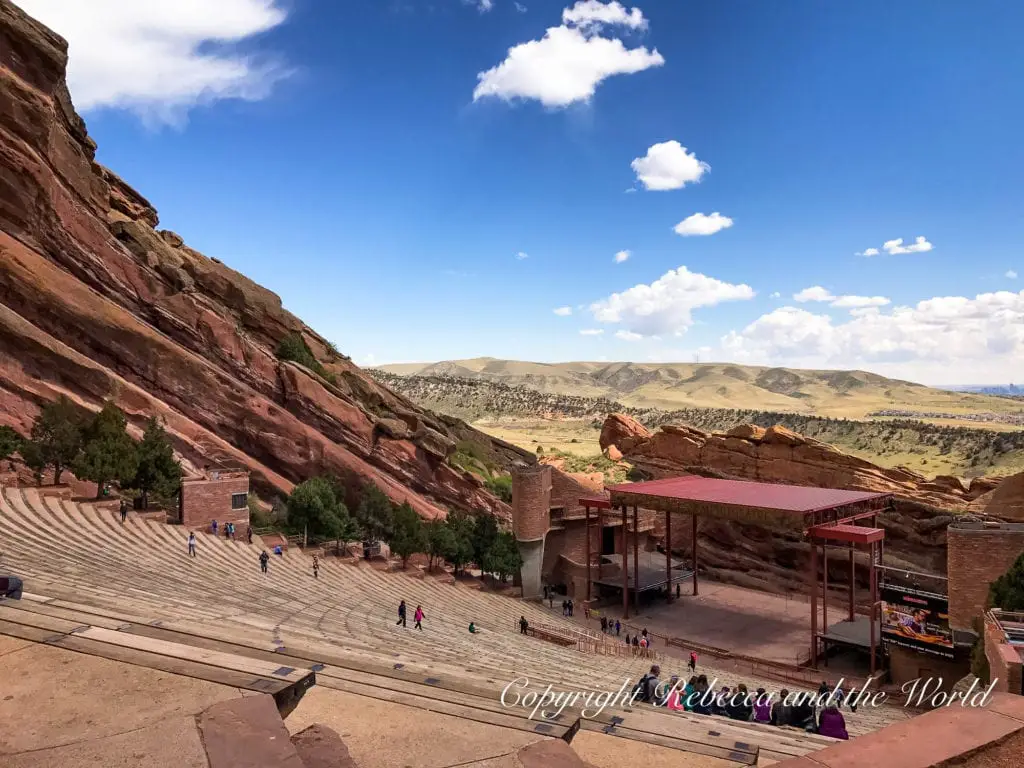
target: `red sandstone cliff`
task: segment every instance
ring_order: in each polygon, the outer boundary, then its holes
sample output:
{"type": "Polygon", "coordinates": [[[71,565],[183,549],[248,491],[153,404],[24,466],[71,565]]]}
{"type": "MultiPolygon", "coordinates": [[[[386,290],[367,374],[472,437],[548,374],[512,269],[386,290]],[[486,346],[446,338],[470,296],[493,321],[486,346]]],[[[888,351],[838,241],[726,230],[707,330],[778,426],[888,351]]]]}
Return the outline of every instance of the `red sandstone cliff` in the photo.
{"type": "Polygon", "coordinates": [[[424,516],[436,516],[449,504],[507,515],[508,509],[468,474],[445,463],[457,440],[473,439],[500,462],[531,459],[527,453],[458,424],[446,423],[375,382],[283,307],[278,296],[217,261],[190,249],[176,233],[158,229],[159,215],[146,199],[94,159],[95,146],[73,106],[64,80],[68,48],[63,40],[5,0],[0,0],[0,421],[25,433],[42,403],[63,393],[89,409],[112,397],[137,425],[152,413],[163,416],[182,456],[196,464],[222,462],[251,469],[256,488],[288,492],[294,483],[319,472],[332,472],[353,483],[372,480],[396,500],[407,500],[424,516]],[[332,384],[298,364],[278,362],[273,349],[289,333],[301,333],[314,354],[336,381],[332,384]]]}
{"type": "MultiPolygon", "coordinates": [[[[710,434],[682,425],[665,425],[655,434],[631,417],[611,413],[603,425],[600,440],[603,451],[615,446],[632,465],[653,478],[693,473],[768,482],[895,493],[896,509],[880,520],[886,531],[886,563],[929,572],[946,573],[946,526],[956,511],[980,512],[1005,519],[1024,519],[1024,474],[1005,479],[979,478],[966,485],[954,476],[929,479],[906,468],[887,469],[845,453],[834,447],[779,427],[764,428],[742,424],[724,434],[710,434]]],[[[702,558],[709,571],[720,578],[759,587],[802,589],[809,548],[791,533],[704,518],[699,530],[702,558]]],[[[830,567],[830,580],[837,584],[847,579],[841,562],[830,567]]],[[[688,531],[674,531],[673,547],[689,549],[688,531]]],[[[858,580],[866,584],[866,560],[858,567],[858,580]]]]}

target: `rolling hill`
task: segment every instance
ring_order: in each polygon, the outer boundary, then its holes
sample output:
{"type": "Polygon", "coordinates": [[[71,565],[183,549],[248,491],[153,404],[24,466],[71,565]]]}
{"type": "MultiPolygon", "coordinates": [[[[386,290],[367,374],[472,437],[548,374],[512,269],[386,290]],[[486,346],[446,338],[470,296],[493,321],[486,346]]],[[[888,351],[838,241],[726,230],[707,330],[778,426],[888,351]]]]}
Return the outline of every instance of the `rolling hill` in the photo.
{"type": "Polygon", "coordinates": [[[527,388],[548,394],[610,399],[632,407],[666,409],[695,408],[752,409],[843,418],[863,419],[882,411],[899,411],[901,416],[917,414],[934,419],[936,414],[955,417],[985,414],[1024,414],[1024,405],[1018,400],[987,395],[938,389],[862,371],[808,370],[723,364],[594,362],[537,363],[485,357],[432,363],[383,365],[381,370],[401,376],[444,376],[501,383],[513,388],[527,388]]]}

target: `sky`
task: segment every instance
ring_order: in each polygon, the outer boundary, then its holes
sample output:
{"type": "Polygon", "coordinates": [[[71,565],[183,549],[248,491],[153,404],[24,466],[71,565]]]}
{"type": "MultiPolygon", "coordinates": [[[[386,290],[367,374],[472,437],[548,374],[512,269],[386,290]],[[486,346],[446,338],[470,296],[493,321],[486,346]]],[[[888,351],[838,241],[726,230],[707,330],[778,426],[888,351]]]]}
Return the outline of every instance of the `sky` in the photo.
{"type": "Polygon", "coordinates": [[[99,145],[98,158],[152,201],[168,229],[278,293],[286,306],[362,365],[486,356],[532,360],[716,361],[818,368],[856,368],[932,384],[980,384],[1024,381],[1024,59],[1018,51],[1024,4],[997,2],[761,0],[647,0],[639,7],[595,0],[571,3],[542,0],[176,0],[14,0],[70,41],[70,93],[99,145]]]}

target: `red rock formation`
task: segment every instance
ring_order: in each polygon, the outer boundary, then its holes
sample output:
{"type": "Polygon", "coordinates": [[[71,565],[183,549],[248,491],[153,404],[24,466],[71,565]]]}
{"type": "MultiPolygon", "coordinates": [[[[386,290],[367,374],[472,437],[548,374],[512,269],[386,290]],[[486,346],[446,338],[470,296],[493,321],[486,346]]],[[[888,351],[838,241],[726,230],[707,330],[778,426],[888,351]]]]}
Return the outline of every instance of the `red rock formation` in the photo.
{"type": "MultiPolygon", "coordinates": [[[[953,513],[970,510],[1008,519],[1024,517],[1022,509],[1024,474],[1002,481],[995,478],[978,478],[966,486],[958,478],[942,476],[930,479],[905,468],[886,469],[779,426],[766,429],[752,425],[740,425],[724,434],[709,434],[684,425],[666,425],[653,434],[631,418],[612,413],[606,420],[601,433],[601,448],[628,445],[623,458],[653,479],[690,473],[780,483],[895,493],[896,510],[881,517],[886,533],[886,562],[927,572],[946,573],[945,529],[953,513]]],[[[804,589],[809,548],[793,533],[703,518],[699,530],[701,558],[708,571],[716,577],[753,587],[771,589],[804,589]]],[[[689,530],[673,528],[673,548],[690,550],[689,530]]],[[[830,581],[838,586],[848,577],[843,563],[830,566],[830,581]]],[[[858,583],[867,582],[866,559],[858,563],[858,583]]]]}
{"type": "Polygon", "coordinates": [[[457,424],[457,429],[376,383],[283,307],[277,296],[228,267],[189,248],[178,234],[156,228],[160,220],[153,206],[115,174],[94,162],[95,145],[72,105],[65,82],[66,42],[5,0],[0,0],[0,422],[25,432],[42,403],[63,393],[89,410],[113,397],[136,426],[152,413],[163,416],[182,456],[197,465],[220,461],[249,468],[258,489],[288,493],[293,484],[319,472],[332,472],[354,485],[372,480],[397,501],[408,500],[423,516],[438,516],[448,504],[507,515],[509,509],[470,476],[445,463],[457,439],[472,439],[507,461],[532,459],[529,454],[457,424]],[[290,333],[300,333],[333,380],[329,381],[299,365],[277,361],[273,350],[290,333]]]}

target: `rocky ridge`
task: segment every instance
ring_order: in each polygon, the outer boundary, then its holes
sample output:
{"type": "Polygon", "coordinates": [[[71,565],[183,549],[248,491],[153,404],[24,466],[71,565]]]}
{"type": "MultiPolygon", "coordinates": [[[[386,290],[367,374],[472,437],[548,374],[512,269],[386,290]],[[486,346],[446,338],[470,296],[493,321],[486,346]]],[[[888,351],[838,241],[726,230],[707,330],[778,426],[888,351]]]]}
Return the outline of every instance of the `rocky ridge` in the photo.
{"type": "Polygon", "coordinates": [[[64,394],[85,409],[97,409],[106,398],[114,399],[137,428],[151,413],[163,417],[181,455],[195,465],[218,464],[244,467],[252,471],[254,486],[267,493],[287,493],[294,483],[320,472],[334,473],[354,487],[371,480],[396,501],[408,501],[425,517],[441,516],[448,505],[507,515],[509,509],[470,475],[446,463],[458,440],[474,440],[507,463],[533,460],[528,454],[460,424],[457,429],[378,383],[282,306],[280,298],[227,266],[188,247],[180,235],[159,228],[158,212],[142,195],[94,159],[96,146],[74,109],[65,81],[68,48],[64,40],[5,0],[0,0],[0,421],[25,433],[42,403],[64,394]],[[275,358],[277,345],[290,334],[300,334],[327,375],[275,358]]]}

